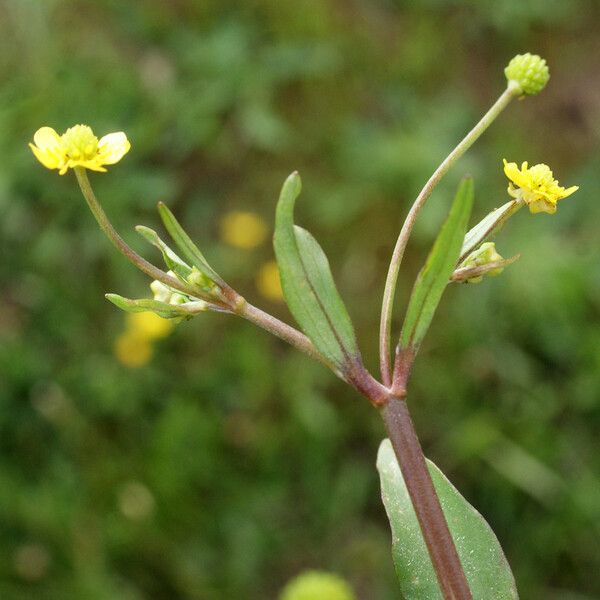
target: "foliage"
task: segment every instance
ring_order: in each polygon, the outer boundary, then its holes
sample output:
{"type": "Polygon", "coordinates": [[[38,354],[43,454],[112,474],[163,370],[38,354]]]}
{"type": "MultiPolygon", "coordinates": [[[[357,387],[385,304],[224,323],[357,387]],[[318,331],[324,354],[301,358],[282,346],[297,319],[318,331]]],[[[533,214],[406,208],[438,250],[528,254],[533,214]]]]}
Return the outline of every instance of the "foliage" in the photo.
{"type": "MultiPolygon", "coordinates": [[[[250,297],[261,298],[254,284],[259,268],[273,258],[269,243],[245,250],[221,240],[216,224],[230,211],[253,211],[270,226],[280,184],[291,170],[299,169],[307,186],[298,217],[324,246],[340,291],[356,324],[365,361],[374,366],[380,292],[393,243],[405,210],[438,162],[502,87],[505,60],[527,47],[539,52],[553,67],[552,80],[534,103],[517,104],[455,169],[476,176],[479,201],[473,221],[505,202],[501,169],[484,172],[497,156],[528,157],[554,166],[559,180],[581,184],[576,203],[565,202],[552,220],[515,215],[502,247],[506,257],[520,251],[522,259],[498,280],[451,288],[421,349],[411,388],[413,410],[427,453],[491,524],[508,556],[523,598],[593,598],[600,595],[598,528],[600,517],[600,458],[597,452],[600,376],[598,205],[596,70],[598,6],[591,0],[480,2],[474,0],[354,3],[260,0],[252,3],[191,0],[133,3],[110,0],[4,0],[0,5],[0,239],[2,291],[0,322],[0,583],[0,596],[12,599],[273,598],[297,572],[313,567],[343,573],[361,598],[396,599],[396,584],[389,553],[389,535],[373,465],[382,431],[376,414],[325,371],[247,324],[216,315],[200,316],[159,343],[151,363],[136,370],[123,366],[111,352],[125,319],[99,292],[110,288],[138,298],[148,282],[110,249],[91,221],[70,173],[61,179],[33,166],[26,142],[42,122],[62,131],[73,123],[88,122],[98,131],[127,131],[133,150],[106,176],[94,180],[96,190],[127,240],[146,251],[127,228],[136,223],[159,224],[154,207],[166,201],[221,275],[250,297]]],[[[412,282],[449,207],[457,181],[451,174],[428,204],[409,250],[397,302],[406,304],[412,282]]],[[[263,300],[284,319],[291,318],[276,300],[263,300]]]]}
{"type": "MultiPolygon", "coordinates": [[[[496,537],[484,519],[464,498],[433,463],[429,460],[428,467],[469,584],[474,600],[517,600],[518,596],[512,573],[496,537]]],[[[377,465],[381,480],[383,501],[392,527],[393,555],[402,595],[407,600],[438,600],[443,598],[439,588],[437,577],[427,550],[410,497],[390,441],[386,439],[381,443],[378,454],[377,465]]]]}

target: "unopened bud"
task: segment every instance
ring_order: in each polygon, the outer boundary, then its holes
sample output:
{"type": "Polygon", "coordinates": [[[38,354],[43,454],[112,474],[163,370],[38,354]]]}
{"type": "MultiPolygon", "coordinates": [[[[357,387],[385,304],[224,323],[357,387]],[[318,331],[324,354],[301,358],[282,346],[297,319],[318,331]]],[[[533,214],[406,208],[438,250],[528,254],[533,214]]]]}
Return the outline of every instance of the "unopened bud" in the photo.
{"type": "MultiPolygon", "coordinates": [[[[150,285],[150,288],[153,294],[154,300],[172,305],[180,305],[188,302],[191,300],[187,296],[176,291],[158,280],[154,280],[150,285]]],[[[169,270],[168,275],[175,277],[175,273],[169,270]]]]}
{"type": "Polygon", "coordinates": [[[162,302],[169,303],[172,295],[172,290],[160,281],[155,280],[150,284],[150,288],[153,294],[154,300],[162,302]]]}
{"type": "Polygon", "coordinates": [[[192,272],[188,275],[187,280],[188,283],[195,286],[201,288],[204,292],[209,292],[213,291],[216,286],[216,284],[196,267],[192,267],[192,272]]]}
{"type": "Polygon", "coordinates": [[[513,81],[517,83],[522,94],[531,95],[536,95],[545,87],[550,77],[549,70],[545,60],[538,55],[534,55],[528,53],[521,55],[516,55],[509,63],[505,69],[505,73],[506,77],[509,82],[513,81]]]}
{"type": "MultiPolygon", "coordinates": [[[[491,242],[484,242],[479,248],[474,251],[461,263],[460,268],[465,269],[476,267],[481,267],[493,263],[499,262],[504,260],[502,256],[496,251],[495,243],[491,242]]],[[[493,277],[498,275],[503,272],[503,267],[498,267],[486,271],[485,274],[493,277]]],[[[484,274],[465,279],[466,283],[478,283],[482,281],[484,274]]]]}

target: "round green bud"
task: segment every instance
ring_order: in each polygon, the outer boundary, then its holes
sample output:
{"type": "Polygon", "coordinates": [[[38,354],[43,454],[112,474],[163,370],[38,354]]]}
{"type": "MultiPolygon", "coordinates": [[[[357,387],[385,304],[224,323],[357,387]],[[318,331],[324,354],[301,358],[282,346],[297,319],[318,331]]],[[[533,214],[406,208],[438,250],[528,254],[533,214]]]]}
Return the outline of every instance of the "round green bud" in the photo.
{"type": "Polygon", "coordinates": [[[343,579],[336,575],[328,573],[316,571],[309,571],[300,575],[288,583],[281,594],[280,600],[357,600],[350,587],[343,579]]]}
{"type": "Polygon", "coordinates": [[[505,73],[506,77],[509,82],[513,81],[517,83],[522,94],[531,95],[538,94],[546,85],[550,77],[548,67],[545,60],[538,55],[534,55],[528,53],[521,55],[516,55],[509,63],[505,69],[505,73]]]}

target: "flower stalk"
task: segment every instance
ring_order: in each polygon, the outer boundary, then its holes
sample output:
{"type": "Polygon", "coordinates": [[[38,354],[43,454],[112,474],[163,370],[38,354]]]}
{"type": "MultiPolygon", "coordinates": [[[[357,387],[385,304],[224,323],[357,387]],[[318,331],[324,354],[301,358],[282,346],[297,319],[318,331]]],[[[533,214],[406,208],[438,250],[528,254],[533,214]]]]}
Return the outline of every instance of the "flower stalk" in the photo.
{"type": "Polygon", "coordinates": [[[190,294],[190,290],[176,278],[153,265],[133,250],[123,239],[113,227],[104,210],[98,201],[94,193],[88,178],[86,169],[78,165],[74,169],[80,188],[89,208],[101,229],[116,248],[120,252],[133,264],[143,272],[153,279],[160,281],[166,285],[182,292],[186,294],[190,294]]]}
{"type": "Polygon", "coordinates": [[[419,213],[437,185],[450,168],[471,146],[491,124],[511,101],[515,97],[521,94],[521,88],[515,81],[509,81],[507,87],[495,103],[475,126],[437,168],[418,195],[409,211],[402,227],[393,252],[389,267],[384,290],[381,315],[379,348],[380,352],[380,368],[382,380],[386,386],[390,386],[392,381],[390,358],[391,321],[396,285],[400,267],[408,241],[419,213]]]}

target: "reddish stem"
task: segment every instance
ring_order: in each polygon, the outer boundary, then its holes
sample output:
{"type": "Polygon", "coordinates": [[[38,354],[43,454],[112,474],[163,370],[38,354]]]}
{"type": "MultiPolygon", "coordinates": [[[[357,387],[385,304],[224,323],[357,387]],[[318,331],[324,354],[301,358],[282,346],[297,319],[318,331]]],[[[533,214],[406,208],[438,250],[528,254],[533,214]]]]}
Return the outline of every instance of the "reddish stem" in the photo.
{"type": "Polygon", "coordinates": [[[423,455],[421,447],[405,400],[397,397],[391,397],[382,409],[381,412],[404,479],[442,592],[445,600],[473,600],[463,569],[423,455]]]}

